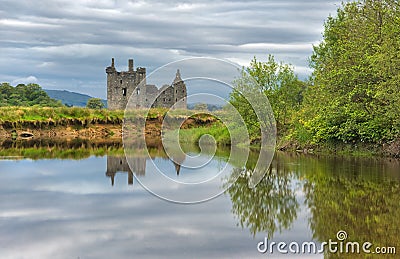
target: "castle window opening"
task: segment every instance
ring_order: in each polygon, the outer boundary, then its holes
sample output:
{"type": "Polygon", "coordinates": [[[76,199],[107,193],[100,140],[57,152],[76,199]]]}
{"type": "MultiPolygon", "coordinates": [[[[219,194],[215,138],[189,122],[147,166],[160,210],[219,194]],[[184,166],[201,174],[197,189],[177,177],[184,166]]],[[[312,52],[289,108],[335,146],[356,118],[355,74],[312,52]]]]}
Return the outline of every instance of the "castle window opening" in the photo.
{"type": "Polygon", "coordinates": [[[127,92],[127,89],[126,88],[122,88],[122,92],[123,96],[126,96],[127,92]]]}
{"type": "Polygon", "coordinates": [[[137,95],[141,94],[140,93],[140,88],[137,88],[137,95]]]}
{"type": "Polygon", "coordinates": [[[122,84],[122,80],[120,80],[120,84],[122,84]]]}

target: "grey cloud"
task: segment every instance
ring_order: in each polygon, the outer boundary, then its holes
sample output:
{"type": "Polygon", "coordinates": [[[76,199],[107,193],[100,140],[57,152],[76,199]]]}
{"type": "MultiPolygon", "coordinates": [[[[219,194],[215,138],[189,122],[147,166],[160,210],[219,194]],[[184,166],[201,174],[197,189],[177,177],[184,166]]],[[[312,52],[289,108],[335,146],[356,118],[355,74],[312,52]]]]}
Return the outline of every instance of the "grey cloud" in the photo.
{"type": "Polygon", "coordinates": [[[3,0],[1,5],[0,32],[0,67],[3,75],[0,81],[12,80],[33,75],[46,88],[51,88],[75,90],[97,96],[105,97],[105,77],[104,70],[112,56],[117,58],[123,68],[127,59],[133,57],[136,65],[146,67],[151,71],[163,64],[186,57],[201,56],[208,56],[241,61],[241,65],[247,64],[254,55],[260,57],[272,53],[278,58],[302,68],[298,71],[306,71],[307,57],[311,54],[312,44],[320,40],[324,19],[337,8],[338,0],[320,1],[316,0],[304,1],[287,0],[283,1],[184,1],[93,1],[15,1],[3,0]],[[296,45],[310,47],[295,48],[296,45]],[[249,47],[252,43],[259,47],[249,47]]]}

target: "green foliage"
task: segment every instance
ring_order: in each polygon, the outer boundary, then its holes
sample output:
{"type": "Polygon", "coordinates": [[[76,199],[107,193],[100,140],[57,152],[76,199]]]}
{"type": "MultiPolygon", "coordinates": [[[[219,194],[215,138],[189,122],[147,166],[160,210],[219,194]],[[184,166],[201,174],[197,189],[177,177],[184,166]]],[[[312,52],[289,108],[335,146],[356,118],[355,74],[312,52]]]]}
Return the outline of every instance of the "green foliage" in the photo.
{"type": "MultiPolygon", "coordinates": [[[[235,88],[233,90],[230,95],[230,104],[233,106],[226,106],[225,109],[228,114],[230,113],[234,114],[232,109],[234,109],[240,114],[241,118],[244,122],[246,127],[242,130],[247,130],[251,142],[254,142],[260,139],[261,133],[260,126],[260,121],[257,116],[256,112],[254,108],[250,102],[245,96],[253,96],[259,93],[258,85],[254,83],[254,81],[247,73],[243,72],[241,78],[237,79],[234,83],[235,88]]],[[[231,121],[235,122],[237,119],[231,117],[231,121]]]]}
{"type": "MultiPolygon", "coordinates": [[[[252,104],[244,97],[253,91],[255,93],[264,93],[267,97],[272,108],[277,125],[279,133],[283,134],[287,129],[291,122],[293,115],[299,108],[303,100],[302,93],[306,86],[304,82],[300,81],[294,73],[292,66],[281,63],[277,63],[271,54],[266,62],[257,61],[256,57],[251,61],[250,66],[246,69],[247,73],[243,73],[242,78],[235,81],[235,88],[230,96],[230,102],[239,112],[245,122],[252,140],[260,138],[260,122],[254,109],[269,110],[266,104],[262,107],[255,107],[254,102],[252,104]]],[[[261,104],[256,103],[256,106],[261,104]]]]}
{"type": "Polygon", "coordinates": [[[314,70],[312,81],[313,85],[308,89],[305,95],[305,103],[301,123],[304,129],[312,134],[314,142],[332,141],[349,142],[366,142],[375,143],[389,141],[399,136],[400,130],[400,94],[400,75],[399,71],[400,63],[400,26],[400,11],[397,0],[365,0],[356,2],[345,3],[343,7],[339,8],[336,17],[329,17],[325,24],[325,29],[322,43],[315,47],[311,60],[311,66],[314,70]]]}
{"type": "MultiPolygon", "coordinates": [[[[261,62],[254,58],[247,69],[248,74],[254,78],[258,85],[252,84],[253,88],[266,94],[272,107],[277,124],[278,136],[303,144],[340,143],[383,143],[392,141],[400,136],[400,58],[400,9],[397,0],[362,0],[345,3],[338,9],[336,17],[328,17],[323,35],[323,41],[315,47],[310,62],[313,72],[309,82],[301,82],[295,75],[291,66],[281,63],[277,63],[271,54],[266,62],[261,62]]],[[[242,79],[236,81],[235,88],[230,97],[230,101],[244,118],[252,139],[260,136],[258,119],[250,104],[241,94],[250,86],[242,79]]]]}
{"type": "Polygon", "coordinates": [[[2,83],[0,86],[0,106],[35,106],[33,105],[44,107],[58,107],[62,106],[61,102],[55,100],[50,98],[47,94],[39,85],[30,83],[29,85],[20,84],[14,87],[7,83],[2,83]]]}
{"type": "Polygon", "coordinates": [[[306,86],[304,82],[300,81],[294,73],[293,67],[290,65],[282,63],[277,63],[272,55],[269,55],[266,62],[257,61],[256,57],[253,58],[247,71],[257,82],[261,90],[265,93],[269,100],[274,113],[275,118],[279,127],[284,130],[289,123],[293,113],[300,108],[303,98],[302,93],[306,86]]]}
{"type": "Polygon", "coordinates": [[[87,102],[86,107],[90,109],[103,109],[105,106],[103,102],[100,98],[90,98],[87,102]]]}

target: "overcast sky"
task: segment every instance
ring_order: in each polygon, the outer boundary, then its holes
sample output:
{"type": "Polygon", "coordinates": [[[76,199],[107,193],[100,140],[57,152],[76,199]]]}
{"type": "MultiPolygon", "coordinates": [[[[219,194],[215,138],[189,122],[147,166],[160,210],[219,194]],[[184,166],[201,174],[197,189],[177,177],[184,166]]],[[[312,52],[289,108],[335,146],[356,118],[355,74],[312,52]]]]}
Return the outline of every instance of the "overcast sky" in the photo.
{"type": "Polygon", "coordinates": [[[211,57],[225,59],[245,67],[255,55],[260,60],[266,60],[268,53],[273,54],[277,60],[293,64],[298,75],[303,78],[310,74],[307,61],[312,51],[312,45],[317,43],[322,39],[323,23],[329,14],[334,15],[341,1],[333,0],[303,0],[231,1],[161,1],[89,0],[46,0],[42,1],[20,0],[0,0],[0,81],[13,84],[34,82],[46,89],[62,89],[79,92],[102,98],[106,98],[106,80],[105,67],[110,65],[111,57],[115,57],[117,69],[126,71],[128,58],[133,58],[136,66],[146,67],[149,73],[160,66],[170,62],[189,57],[211,57]]]}

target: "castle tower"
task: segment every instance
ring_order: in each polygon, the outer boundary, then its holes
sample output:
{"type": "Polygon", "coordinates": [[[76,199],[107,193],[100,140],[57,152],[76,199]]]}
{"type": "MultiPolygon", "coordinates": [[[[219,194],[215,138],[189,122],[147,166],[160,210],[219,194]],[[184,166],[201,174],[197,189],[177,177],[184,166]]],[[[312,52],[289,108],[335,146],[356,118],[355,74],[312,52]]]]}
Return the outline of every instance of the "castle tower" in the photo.
{"type": "Polygon", "coordinates": [[[187,109],[187,91],[186,86],[184,82],[181,77],[181,75],[179,69],[178,69],[176,73],[176,76],[174,80],[172,85],[174,89],[174,103],[181,101],[177,104],[175,106],[176,109],[187,109]]]}
{"type": "Polygon", "coordinates": [[[140,90],[136,89],[140,82],[146,78],[146,68],[138,68],[135,72],[133,59],[128,59],[128,71],[122,71],[120,72],[116,70],[115,65],[114,58],[112,58],[111,66],[106,68],[107,78],[107,101],[108,109],[114,110],[117,109],[125,109],[125,108],[130,97],[134,92],[137,94],[137,99],[139,107],[141,98],[139,98],[140,90]]]}

